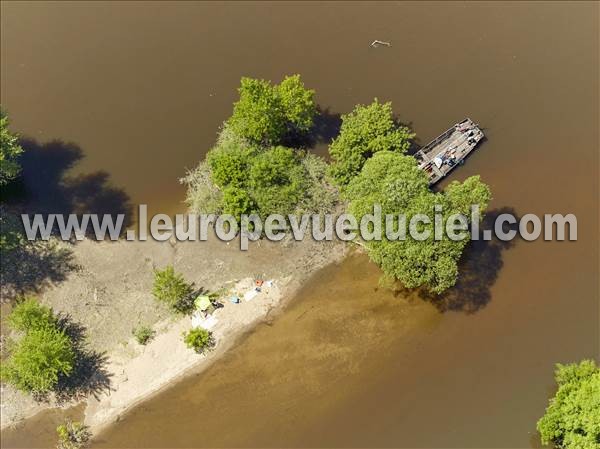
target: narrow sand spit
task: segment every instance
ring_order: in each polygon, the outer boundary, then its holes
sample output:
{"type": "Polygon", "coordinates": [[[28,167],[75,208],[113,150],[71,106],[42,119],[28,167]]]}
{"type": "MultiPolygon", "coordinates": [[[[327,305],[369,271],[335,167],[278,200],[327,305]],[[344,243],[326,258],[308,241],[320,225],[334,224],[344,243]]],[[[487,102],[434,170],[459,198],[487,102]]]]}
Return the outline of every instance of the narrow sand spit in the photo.
{"type": "MultiPolygon", "coordinates": [[[[38,296],[41,302],[52,306],[57,313],[69,314],[71,320],[85,327],[89,349],[107,355],[103,369],[109,374],[110,387],[85,397],[85,421],[94,431],[118,419],[125,411],[192,370],[196,372],[207,367],[256,324],[268,318],[274,309],[289,299],[308,277],[327,264],[341,260],[346,248],[341,242],[254,242],[248,251],[241,252],[235,242],[227,244],[214,238],[204,242],[101,242],[85,241],[72,245],[63,244],[72,252],[73,268],[62,282],[51,286],[38,296]],[[222,307],[213,312],[218,321],[213,330],[216,346],[205,355],[200,355],[185,347],[181,334],[191,328],[191,317],[173,318],[151,295],[153,268],[161,268],[170,264],[197,288],[222,292],[222,307]],[[265,287],[253,300],[232,304],[227,297],[235,292],[241,296],[251,287],[255,276],[274,281],[272,287],[265,287]],[[158,333],[146,347],[137,344],[131,334],[133,328],[142,324],[151,326],[158,333]]],[[[2,429],[50,407],[70,407],[80,401],[74,400],[59,404],[54,400],[39,404],[8,386],[2,385],[2,429]]]]}

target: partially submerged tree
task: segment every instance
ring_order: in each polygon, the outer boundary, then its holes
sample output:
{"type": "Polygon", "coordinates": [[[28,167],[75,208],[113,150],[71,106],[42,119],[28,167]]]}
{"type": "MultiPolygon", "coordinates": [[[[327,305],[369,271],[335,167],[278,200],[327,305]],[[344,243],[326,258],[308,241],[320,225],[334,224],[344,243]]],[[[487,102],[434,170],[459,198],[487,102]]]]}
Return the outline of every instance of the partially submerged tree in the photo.
{"type": "Polygon", "coordinates": [[[428,219],[428,223],[419,223],[415,229],[420,233],[429,232],[429,237],[417,240],[408,232],[403,236],[385,236],[379,241],[374,240],[366,242],[369,257],[379,265],[387,278],[398,280],[407,288],[425,287],[438,294],[453,286],[456,282],[458,274],[458,262],[469,239],[453,240],[444,231],[436,240],[434,229],[436,206],[440,209],[440,215],[444,226],[452,214],[459,213],[470,219],[470,204],[479,204],[483,213],[491,197],[489,188],[475,176],[462,183],[452,183],[446,193],[434,193],[429,190],[427,176],[418,166],[415,158],[384,150],[368,160],[359,175],[354,178],[347,187],[346,196],[350,201],[349,210],[357,218],[373,213],[375,204],[381,206],[381,230],[386,231],[386,214],[394,215],[393,230],[407,230],[412,218],[422,215],[428,219]],[[399,214],[405,215],[405,223],[400,223],[399,214]]]}
{"type": "Polygon", "coordinates": [[[342,116],[342,122],[340,133],[333,141],[329,147],[329,151],[332,161],[331,174],[336,183],[342,187],[346,186],[361,170],[366,160],[376,153],[382,151],[389,151],[403,154],[409,149],[412,139],[415,135],[409,128],[398,125],[394,120],[391,103],[379,103],[377,99],[369,105],[357,105],[351,113],[342,116]]]}
{"type": "Polygon", "coordinates": [[[269,81],[244,77],[242,78],[239,90],[240,98],[234,105],[233,114],[227,122],[227,126],[239,136],[255,143],[268,145],[279,144],[288,132],[306,132],[312,127],[314,118],[317,112],[314,100],[314,91],[305,88],[299,75],[286,77],[279,85],[273,86],[269,81]]]}
{"type": "Polygon", "coordinates": [[[572,449],[600,449],[600,369],[593,360],[584,360],[578,364],[556,365],[555,378],[558,385],[558,390],[552,399],[543,417],[538,421],[537,426],[543,444],[553,443],[557,448],[572,449]]]}
{"type": "Polygon", "coordinates": [[[64,423],[60,425],[56,428],[57,436],[58,436],[57,449],[82,449],[88,446],[92,435],[89,429],[89,427],[79,422],[74,422],[68,418],[64,423]]]}
{"type": "Polygon", "coordinates": [[[301,79],[299,74],[290,76],[286,76],[279,85],[274,86],[276,96],[279,100],[285,119],[289,131],[301,133],[307,132],[312,128],[317,111],[314,99],[315,90],[306,89],[301,79]]]}
{"type": "Polygon", "coordinates": [[[18,136],[8,130],[9,120],[5,112],[0,109],[0,186],[7,184],[11,180],[15,178],[19,173],[21,168],[18,159],[19,155],[24,151],[18,143],[18,136]]]}

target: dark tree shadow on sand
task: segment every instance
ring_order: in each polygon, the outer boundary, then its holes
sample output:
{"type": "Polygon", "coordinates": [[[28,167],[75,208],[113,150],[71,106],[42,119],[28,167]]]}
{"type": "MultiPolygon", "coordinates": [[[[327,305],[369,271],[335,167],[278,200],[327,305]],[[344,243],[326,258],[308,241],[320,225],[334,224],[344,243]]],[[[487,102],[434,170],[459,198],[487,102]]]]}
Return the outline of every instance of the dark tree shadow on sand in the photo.
{"type": "MultiPolygon", "coordinates": [[[[435,305],[442,312],[457,311],[470,314],[476,312],[487,305],[491,299],[491,289],[497,279],[503,264],[503,252],[515,246],[515,239],[508,241],[501,241],[494,235],[491,240],[478,240],[469,242],[459,263],[459,275],[456,285],[441,295],[437,295],[424,291],[419,292],[420,296],[435,305]]],[[[493,230],[495,219],[502,214],[511,214],[518,218],[514,209],[510,208],[504,208],[491,211],[486,214],[480,228],[481,232],[486,229],[493,230]]]]}
{"type": "Polygon", "coordinates": [[[91,396],[98,399],[101,394],[110,392],[112,374],[107,371],[106,367],[108,359],[105,353],[100,353],[88,348],[85,339],[85,327],[80,324],[73,321],[70,315],[66,314],[60,314],[58,318],[58,326],[70,337],[73,342],[75,353],[75,365],[72,373],[67,377],[60,377],[55,393],[55,398],[60,403],[69,402],[75,400],[79,400],[91,396]]]}
{"type": "Polygon", "coordinates": [[[51,284],[64,281],[69,273],[78,268],[73,259],[72,251],[67,247],[58,245],[53,242],[41,242],[25,242],[16,249],[2,251],[2,266],[0,272],[1,287],[0,292],[3,301],[12,299],[16,296],[32,293],[39,293],[51,284]]]}
{"type": "MultiPolygon", "coordinates": [[[[41,144],[33,140],[21,139],[24,152],[20,160],[22,168],[20,177],[12,183],[2,188],[2,203],[0,223],[1,238],[11,240],[16,244],[3,245],[0,275],[2,282],[1,292],[3,301],[12,299],[15,295],[39,292],[52,283],[63,281],[69,273],[76,268],[68,245],[59,245],[51,241],[28,241],[25,236],[20,214],[41,214],[45,219],[50,214],[111,214],[116,221],[117,214],[124,214],[122,233],[131,224],[132,208],[129,198],[124,191],[109,184],[109,175],[102,171],[74,176],[67,174],[83,157],[83,151],[76,145],[59,141],[41,144]]],[[[90,223],[88,237],[93,230],[90,223]]],[[[58,232],[55,225],[54,233],[58,232]]],[[[71,243],[77,242],[74,238],[71,243]]]]}

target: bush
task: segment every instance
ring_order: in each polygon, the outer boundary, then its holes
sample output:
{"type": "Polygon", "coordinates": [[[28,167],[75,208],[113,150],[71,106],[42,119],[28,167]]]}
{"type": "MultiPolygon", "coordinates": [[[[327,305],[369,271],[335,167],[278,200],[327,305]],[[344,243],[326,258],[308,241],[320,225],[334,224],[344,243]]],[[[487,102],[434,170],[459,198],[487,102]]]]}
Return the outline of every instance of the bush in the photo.
{"type": "Polygon", "coordinates": [[[57,449],[81,449],[87,446],[91,438],[91,432],[89,431],[89,427],[79,422],[74,422],[69,419],[65,423],[58,426],[56,430],[58,436],[57,449]]]}
{"type": "Polygon", "coordinates": [[[180,179],[180,183],[187,185],[187,190],[185,202],[192,212],[203,214],[217,214],[221,213],[222,205],[222,194],[212,179],[210,167],[207,162],[201,162],[196,169],[189,171],[185,177],[180,179]]]}
{"type": "Polygon", "coordinates": [[[2,366],[2,379],[23,391],[36,394],[45,394],[55,388],[61,376],[67,376],[72,372],[75,360],[75,353],[71,339],[61,330],[53,326],[41,326],[43,327],[29,329],[26,334],[16,345],[9,358],[2,366]]]}
{"type": "Polygon", "coordinates": [[[224,138],[208,153],[206,158],[211,170],[211,175],[214,182],[221,189],[228,186],[238,187],[244,184],[252,157],[256,151],[253,148],[246,145],[242,139],[224,138]]]}
{"type": "Polygon", "coordinates": [[[206,330],[202,328],[196,328],[184,333],[184,341],[187,347],[193,350],[198,353],[201,353],[212,346],[214,342],[211,332],[206,330]]]}
{"type": "Polygon", "coordinates": [[[155,276],[153,290],[153,294],[156,299],[166,304],[173,312],[180,313],[190,313],[193,309],[193,300],[192,296],[193,290],[193,286],[185,281],[181,275],[175,273],[173,266],[168,266],[163,270],[154,270],[155,276]]]}
{"type": "Polygon", "coordinates": [[[556,395],[552,398],[544,416],[538,421],[537,426],[543,444],[553,443],[557,447],[568,449],[598,449],[600,445],[600,369],[593,360],[585,360],[578,364],[557,365],[555,375],[558,388],[556,395]]]}
{"type": "Polygon", "coordinates": [[[133,329],[132,333],[137,342],[142,345],[145,345],[153,339],[155,333],[150,327],[146,326],[140,326],[134,329],[133,329]]]}
{"type": "Polygon", "coordinates": [[[223,214],[229,214],[236,218],[239,224],[241,218],[241,214],[251,215],[255,209],[255,203],[246,190],[232,186],[231,186],[224,189],[223,194],[223,214]]]}
{"type": "Polygon", "coordinates": [[[10,132],[8,128],[9,124],[8,118],[5,112],[0,109],[0,186],[5,185],[19,175],[21,168],[18,161],[19,157],[23,150],[19,144],[19,140],[17,135],[10,132]]]}
{"type": "Polygon", "coordinates": [[[326,213],[331,211],[338,198],[338,191],[328,181],[327,172],[328,166],[324,159],[311,153],[306,153],[301,161],[305,174],[307,187],[299,203],[297,204],[295,213],[300,215],[305,213],[312,214],[319,214],[326,213]]]}
{"type": "Polygon", "coordinates": [[[24,332],[34,329],[38,329],[43,327],[56,325],[56,320],[51,309],[48,307],[41,305],[38,301],[33,298],[27,298],[18,303],[7,318],[8,324],[12,329],[24,332]]]}

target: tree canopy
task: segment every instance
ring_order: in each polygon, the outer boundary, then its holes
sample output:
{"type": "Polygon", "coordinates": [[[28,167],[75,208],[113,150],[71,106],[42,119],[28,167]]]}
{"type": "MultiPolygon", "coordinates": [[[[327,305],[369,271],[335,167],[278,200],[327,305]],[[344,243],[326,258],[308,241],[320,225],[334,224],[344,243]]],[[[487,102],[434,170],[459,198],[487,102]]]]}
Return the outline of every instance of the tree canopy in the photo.
{"type": "Polygon", "coordinates": [[[57,320],[51,310],[32,299],[28,299],[15,307],[8,319],[8,323],[11,328],[26,333],[14,346],[6,362],[2,364],[2,379],[23,391],[36,394],[44,394],[54,389],[62,376],[69,376],[73,369],[75,361],[75,352],[72,340],[57,324],[57,320]]]}
{"type": "Polygon", "coordinates": [[[327,165],[323,159],[305,152],[281,146],[265,147],[253,145],[246,139],[240,138],[227,126],[223,131],[215,147],[207,154],[206,165],[202,164],[185,179],[188,184],[188,203],[197,212],[226,213],[240,219],[241,214],[257,214],[264,217],[274,213],[284,214],[304,212],[322,212],[329,209],[335,200],[335,196],[325,177],[327,165]]]}
{"type": "Polygon", "coordinates": [[[600,449],[600,369],[593,360],[584,360],[578,364],[556,365],[555,378],[558,385],[558,390],[552,399],[543,417],[538,421],[537,426],[543,444],[553,443],[556,447],[568,449],[600,449]]]}
{"type": "Polygon", "coordinates": [[[34,298],[27,298],[15,305],[15,306],[6,320],[11,328],[22,332],[26,332],[29,330],[54,325],[56,320],[52,311],[49,307],[42,305],[34,298]]]}
{"type": "Polygon", "coordinates": [[[334,139],[329,147],[329,151],[332,161],[331,174],[336,183],[340,186],[346,186],[361,170],[366,160],[376,153],[382,151],[389,151],[403,154],[409,149],[411,140],[415,135],[406,127],[398,125],[393,118],[392,106],[390,102],[381,103],[376,99],[369,105],[357,105],[351,113],[342,116],[342,123],[339,135],[334,139]]]}
{"type": "Polygon", "coordinates": [[[279,146],[267,150],[259,154],[253,162],[249,175],[249,187],[258,208],[258,212],[263,216],[276,213],[283,214],[292,213],[304,194],[306,183],[306,174],[298,156],[294,151],[288,148],[279,146]]]}
{"type": "Polygon", "coordinates": [[[18,160],[19,156],[23,151],[18,142],[18,136],[10,132],[8,128],[9,124],[9,120],[5,112],[0,109],[0,186],[7,184],[11,180],[15,178],[19,173],[21,169],[18,160]]]}
{"type": "Polygon", "coordinates": [[[239,136],[255,143],[271,145],[281,143],[286,134],[290,132],[306,132],[312,127],[314,118],[317,112],[314,100],[314,91],[305,88],[299,75],[287,76],[279,85],[272,85],[270,81],[245,77],[241,78],[241,85],[239,89],[240,98],[234,105],[233,114],[227,122],[228,126],[239,136]]]}
{"type": "Polygon", "coordinates": [[[385,275],[390,278],[401,281],[404,286],[411,288],[423,286],[438,294],[455,285],[458,274],[458,262],[468,239],[453,240],[444,232],[439,240],[434,239],[435,206],[441,206],[440,213],[444,226],[451,214],[459,213],[470,217],[470,204],[479,204],[482,211],[486,208],[491,196],[489,188],[476,177],[471,177],[463,183],[453,182],[444,193],[435,193],[429,190],[427,176],[418,166],[414,158],[390,151],[381,151],[366,162],[362,170],[348,185],[345,195],[350,200],[349,211],[357,217],[372,214],[374,205],[379,204],[382,209],[381,226],[385,231],[385,216],[389,214],[394,215],[394,229],[398,229],[399,223],[398,214],[405,214],[407,227],[412,218],[419,214],[427,215],[430,223],[420,223],[417,228],[420,232],[429,231],[429,237],[424,240],[416,240],[407,231],[404,239],[384,237],[381,241],[366,241],[369,257],[380,266],[385,275]]]}

